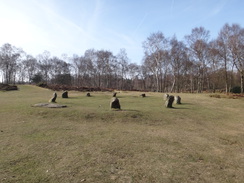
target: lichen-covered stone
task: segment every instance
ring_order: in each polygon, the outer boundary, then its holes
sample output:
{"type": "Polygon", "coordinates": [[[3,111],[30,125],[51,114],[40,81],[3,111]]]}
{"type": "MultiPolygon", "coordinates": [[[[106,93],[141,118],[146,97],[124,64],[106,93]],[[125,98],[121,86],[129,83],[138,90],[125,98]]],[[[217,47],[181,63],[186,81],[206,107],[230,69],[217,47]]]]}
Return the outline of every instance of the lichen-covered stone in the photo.
{"type": "Polygon", "coordinates": [[[55,91],[53,94],[53,97],[48,101],[54,103],[56,102],[57,94],[55,91]]]}
{"type": "Polygon", "coordinates": [[[173,108],[172,103],[173,105],[174,100],[174,96],[169,96],[166,101],[165,104],[166,107],[169,108],[173,108]]]}
{"type": "Polygon", "coordinates": [[[181,97],[179,96],[175,96],[175,103],[177,104],[181,104],[181,97]]]}
{"type": "Polygon", "coordinates": [[[121,109],[120,103],[118,98],[114,97],[113,97],[110,102],[110,107],[114,109],[121,109]]]}
{"type": "Polygon", "coordinates": [[[167,100],[169,96],[169,94],[165,94],[164,96],[164,100],[167,100]]]}
{"type": "Polygon", "coordinates": [[[62,94],[62,98],[68,98],[68,91],[64,91],[62,94]]]}

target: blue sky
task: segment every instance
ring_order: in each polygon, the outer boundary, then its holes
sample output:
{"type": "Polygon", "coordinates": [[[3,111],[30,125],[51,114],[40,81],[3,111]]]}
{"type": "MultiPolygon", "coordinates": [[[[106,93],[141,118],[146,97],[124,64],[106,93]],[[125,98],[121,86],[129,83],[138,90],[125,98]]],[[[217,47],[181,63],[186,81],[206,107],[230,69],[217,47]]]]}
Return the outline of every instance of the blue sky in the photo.
{"type": "Polygon", "coordinates": [[[0,0],[0,20],[1,24],[0,31],[0,47],[5,43],[9,43],[17,47],[21,47],[27,53],[35,56],[44,52],[44,50],[50,51],[52,56],[61,56],[64,52],[70,56],[74,54],[83,55],[86,50],[92,48],[98,50],[102,49],[112,51],[115,56],[121,48],[125,48],[131,62],[135,62],[140,64],[144,54],[143,52],[142,43],[152,33],[160,31],[167,37],[172,37],[174,34],[179,40],[183,40],[184,36],[190,34],[193,28],[201,26],[210,31],[211,38],[216,38],[219,31],[225,23],[236,23],[244,27],[244,0],[0,0]]]}

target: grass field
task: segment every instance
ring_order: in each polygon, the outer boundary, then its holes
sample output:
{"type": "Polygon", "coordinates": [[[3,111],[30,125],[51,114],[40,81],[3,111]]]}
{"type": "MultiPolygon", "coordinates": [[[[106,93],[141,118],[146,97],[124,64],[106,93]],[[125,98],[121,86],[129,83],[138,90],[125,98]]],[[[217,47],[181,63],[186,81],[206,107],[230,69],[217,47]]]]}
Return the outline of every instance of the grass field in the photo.
{"type": "Polygon", "coordinates": [[[164,108],[163,93],[146,93],[147,97],[141,98],[139,92],[121,92],[117,94],[120,101],[122,110],[110,110],[109,103],[113,93],[105,92],[97,92],[91,93],[92,97],[86,97],[86,93],[70,91],[68,100],[60,98],[62,92],[58,92],[57,104],[66,104],[68,108],[50,108],[30,107],[34,104],[47,102],[52,96],[53,91],[28,85],[19,86],[19,91],[0,92],[0,182],[21,182],[25,183],[48,182],[52,183],[107,182],[123,182],[127,183],[134,182],[150,183],[199,182],[240,183],[244,182],[244,99],[212,98],[207,94],[180,94],[182,101],[181,105],[174,104],[174,109],[164,108]]]}

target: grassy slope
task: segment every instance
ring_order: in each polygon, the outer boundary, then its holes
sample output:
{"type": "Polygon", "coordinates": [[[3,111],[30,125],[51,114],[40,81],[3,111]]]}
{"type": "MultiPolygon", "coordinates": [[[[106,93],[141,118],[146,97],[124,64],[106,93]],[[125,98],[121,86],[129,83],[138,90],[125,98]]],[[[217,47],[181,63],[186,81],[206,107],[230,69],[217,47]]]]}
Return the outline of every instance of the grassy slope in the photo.
{"type": "Polygon", "coordinates": [[[52,91],[31,86],[20,86],[20,91],[0,92],[0,182],[135,182],[242,182],[244,178],[244,122],[243,118],[244,100],[240,99],[211,98],[206,94],[180,94],[183,105],[174,105],[175,109],[168,109],[164,107],[163,94],[157,93],[148,93],[146,98],[139,97],[140,93],[127,92],[117,93],[122,107],[122,111],[110,110],[109,103],[112,93],[91,93],[92,97],[86,97],[85,93],[75,92],[69,92],[69,99],[60,98],[61,92],[58,92],[58,103],[68,105],[68,108],[56,109],[30,107],[36,103],[48,102],[52,95],[52,91]]]}

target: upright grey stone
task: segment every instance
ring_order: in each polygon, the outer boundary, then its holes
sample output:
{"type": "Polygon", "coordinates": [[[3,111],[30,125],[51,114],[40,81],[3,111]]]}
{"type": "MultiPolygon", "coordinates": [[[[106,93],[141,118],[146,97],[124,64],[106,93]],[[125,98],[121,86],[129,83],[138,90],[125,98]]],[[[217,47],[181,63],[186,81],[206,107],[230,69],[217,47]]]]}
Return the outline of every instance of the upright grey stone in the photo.
{"type": "Polygon", "coordinates": [[[164,96],[164,100],[167,100],[169,96],[169,94],[165,94],[164,96]]]}
{"type": "Polygon", "coordinates": [[[175,103],[177,104],[181,104],[181,97],[179,96],[175,96],[175,103]]]}
{"type": "Polygon", "coordinates": [[[110,102],[110,107],[116,109],[121,109],[120,103],[118,98],[114,97],[113,97],[110,102]]]}
{"type": "Polygon", "coordinates": [[[91,94],[89,93],[86,94],[87,97],[91,97],[91,94]]]}
{"type": "Polygon", "coordinates": [[[173,105],[174,100],[174,96],[169,96],[166,101],[165,104],[166,107],[169,108],[173,108],[172,103],[173,105]]]}
{"type": "Polygon", "coordinates": [[[117,93],[115,91],[113,94],[113,97],[116,97],[117,93]]]}
{"type": "Polygon", "coordinates": [[[146,94],[143,93],[143,94],[140,95],[144,98],[145,96],[146,98],[146,94]]]}
{"type": "Polygon", "coordinates": [[[68,91],[64,91],[62,94],[62,98],[68,98],[68,91]]]}
{"type": "Polygon", "coordinates": [[[56,102],[57,94],[55,91],[53,94],[53,97],[48,101],[51,102],[55,103],[56,102]]]}

